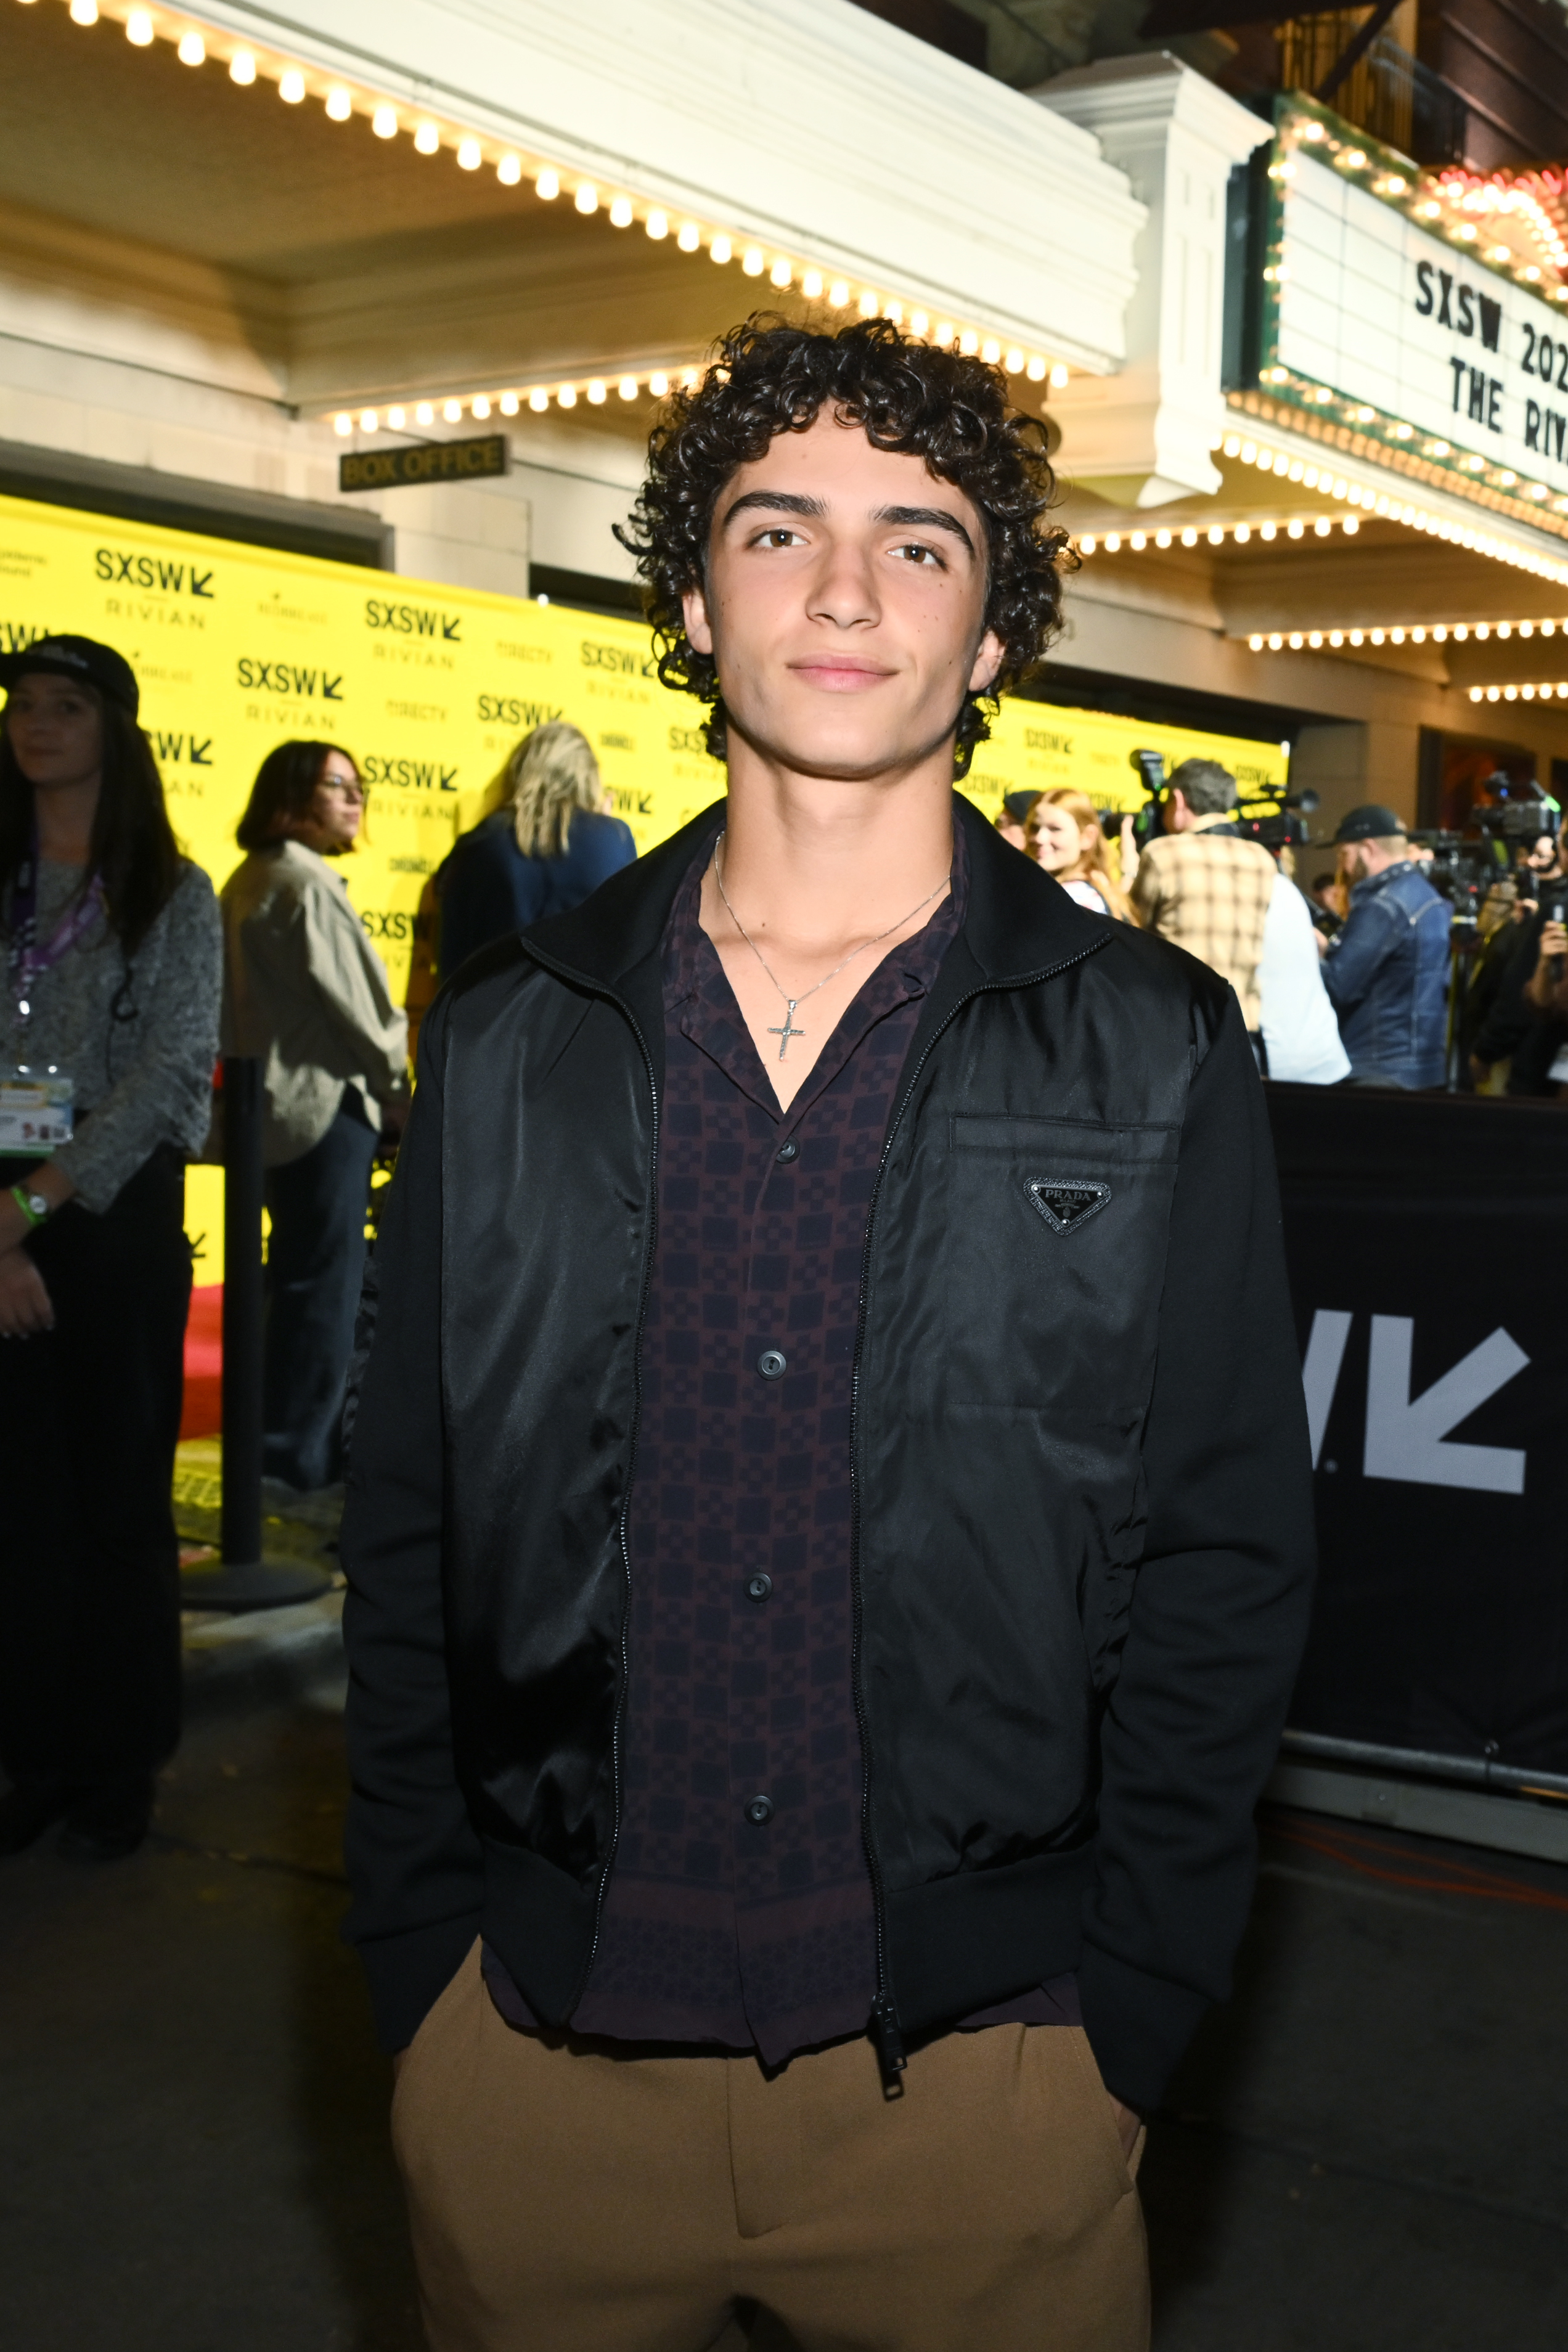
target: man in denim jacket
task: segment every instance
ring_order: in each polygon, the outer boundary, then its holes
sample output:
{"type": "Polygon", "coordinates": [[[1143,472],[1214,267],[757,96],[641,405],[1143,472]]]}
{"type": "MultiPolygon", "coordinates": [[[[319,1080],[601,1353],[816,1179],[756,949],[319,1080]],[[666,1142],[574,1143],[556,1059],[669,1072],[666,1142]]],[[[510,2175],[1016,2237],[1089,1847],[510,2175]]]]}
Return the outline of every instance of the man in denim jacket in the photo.
{"type": "Polygon", "coordinates": [[[1324,950],[1323,977],[1350,1059],[1352,1082],[1415,1089],[1439,1087],[1445,1082],[1450,919],[1447,904],[1410,861],[1404,822],[1387,806],[1367,803],[1350,812],[1336,830],[1343,869],[1352,886],[1348,919],[1324,950]]]}

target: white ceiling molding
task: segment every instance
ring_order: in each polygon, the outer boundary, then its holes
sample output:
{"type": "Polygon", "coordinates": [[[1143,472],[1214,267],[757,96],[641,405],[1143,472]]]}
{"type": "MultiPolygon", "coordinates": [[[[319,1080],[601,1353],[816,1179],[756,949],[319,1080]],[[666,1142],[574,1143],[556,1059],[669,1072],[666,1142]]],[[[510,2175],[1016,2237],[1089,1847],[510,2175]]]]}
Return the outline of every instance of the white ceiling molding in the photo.
{"type": "Polygon", "coordinates": [[[961,316],[1098,374],[1116,369],[1125,354],[1124,314],[1138,280],[1133,250],[1145,211],[1091,131],[921,43],[845,0],[333,0],[264,7],[203,0],[194,13],[215,28],[542,154],[595,181],[733,227],[740,234],[888,289],[889,296],[961,316]]]}
{"type": "Polygon", "coordinates": [[[1269,125],[1167,53],[1143,53],[1071,70],[1032,92],[1035,101],[1095,133],[1106,160],[1121,165],[1148,212],[1135,251],[1140,282],[1128,312],[1128,362],[1113,378],[1078,379],[1052,397],[1052,413],[1063,429],[1058,463],[1066,479],[1125,507],[1143,509],[1219,488],[1222,478],[1211,455],[1230,422],[1220,386],[1226,249],[1226,189],[1231,169],[1272,135],[1269,125]]]}

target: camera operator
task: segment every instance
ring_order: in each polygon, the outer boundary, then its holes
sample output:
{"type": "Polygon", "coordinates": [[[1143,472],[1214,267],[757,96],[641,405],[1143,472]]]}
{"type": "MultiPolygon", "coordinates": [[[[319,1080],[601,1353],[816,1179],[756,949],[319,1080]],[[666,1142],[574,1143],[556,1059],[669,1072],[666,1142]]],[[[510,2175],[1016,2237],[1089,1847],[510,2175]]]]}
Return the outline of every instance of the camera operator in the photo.
{"type": "Polygon", "coordinates": [[[1353,1083],[1415,1089],[1442,1087],[1445,1081],[1450,921],[1449,906],[1408,858],[1408,836],[1402,818],[1384,804],[1363,804],[1342,818],[1334,836],[1351,894],[1344,927],[1322,948],[1324,984],[1336,1012],[1353,1083]]]}
{"type": "Polygon", "coordinates": [[[1568,908],[1568,885],[1557,836],[1543,833],[1521,857],[1517,874],[1519,894],[1511,921],[1490,934],[1469,992],[1481,1015],[1469,1044],[1468,1066],[1472,1079],[1481,1087],[1498,1063],[1510,1062],[1506,1093],[1518,1097],[1551,1097],[1556,1089],[1551,1069],[1563,1041],[1563,1023],[1552,1003],[1553,951],[1545,945],[1547,932],[1560,929],[1568,908]]]}

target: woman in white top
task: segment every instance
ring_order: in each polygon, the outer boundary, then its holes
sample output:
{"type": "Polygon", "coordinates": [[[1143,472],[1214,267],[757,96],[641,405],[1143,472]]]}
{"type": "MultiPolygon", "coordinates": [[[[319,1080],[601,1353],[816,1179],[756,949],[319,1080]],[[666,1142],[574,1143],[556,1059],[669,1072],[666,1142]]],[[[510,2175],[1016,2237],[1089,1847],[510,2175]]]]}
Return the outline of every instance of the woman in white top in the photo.
{"type": "Polygon", "coordinates": [[[1078,903],[1095,912],[1121,921],[1137,921],[1124,892],[1110,872],[1110,856],[1093,803],[1081,793],[1065,786],[1042,793],[1030,809],[1026,827],[1030,852],[1078,903]]]}

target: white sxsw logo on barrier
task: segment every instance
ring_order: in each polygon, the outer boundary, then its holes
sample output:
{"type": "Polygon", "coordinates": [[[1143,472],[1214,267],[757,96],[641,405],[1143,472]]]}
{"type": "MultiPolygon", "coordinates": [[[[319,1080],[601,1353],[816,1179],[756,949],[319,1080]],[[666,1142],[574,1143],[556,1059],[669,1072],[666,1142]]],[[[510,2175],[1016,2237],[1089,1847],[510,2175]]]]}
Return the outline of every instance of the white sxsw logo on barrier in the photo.
{"type": "MultiPolygon", "coordinates": [[[[1363,1465],[1364,1475],[1510,1495],[1523,1494],[1526,1457],[1522,1449],[1450,1442],[1446,1434],[1501,1389],[1531,1360],[1500,1327],[1415,1399],[1410,1395],[1413,1318],[1373,1315],[1372,1318],[1363,1465]]],[[[1319,1309],[1314,1316],[1303,1370],[1314,1469],[1318,1465],[1353,1316],[1347,1311],[1319,1309]]]]}

